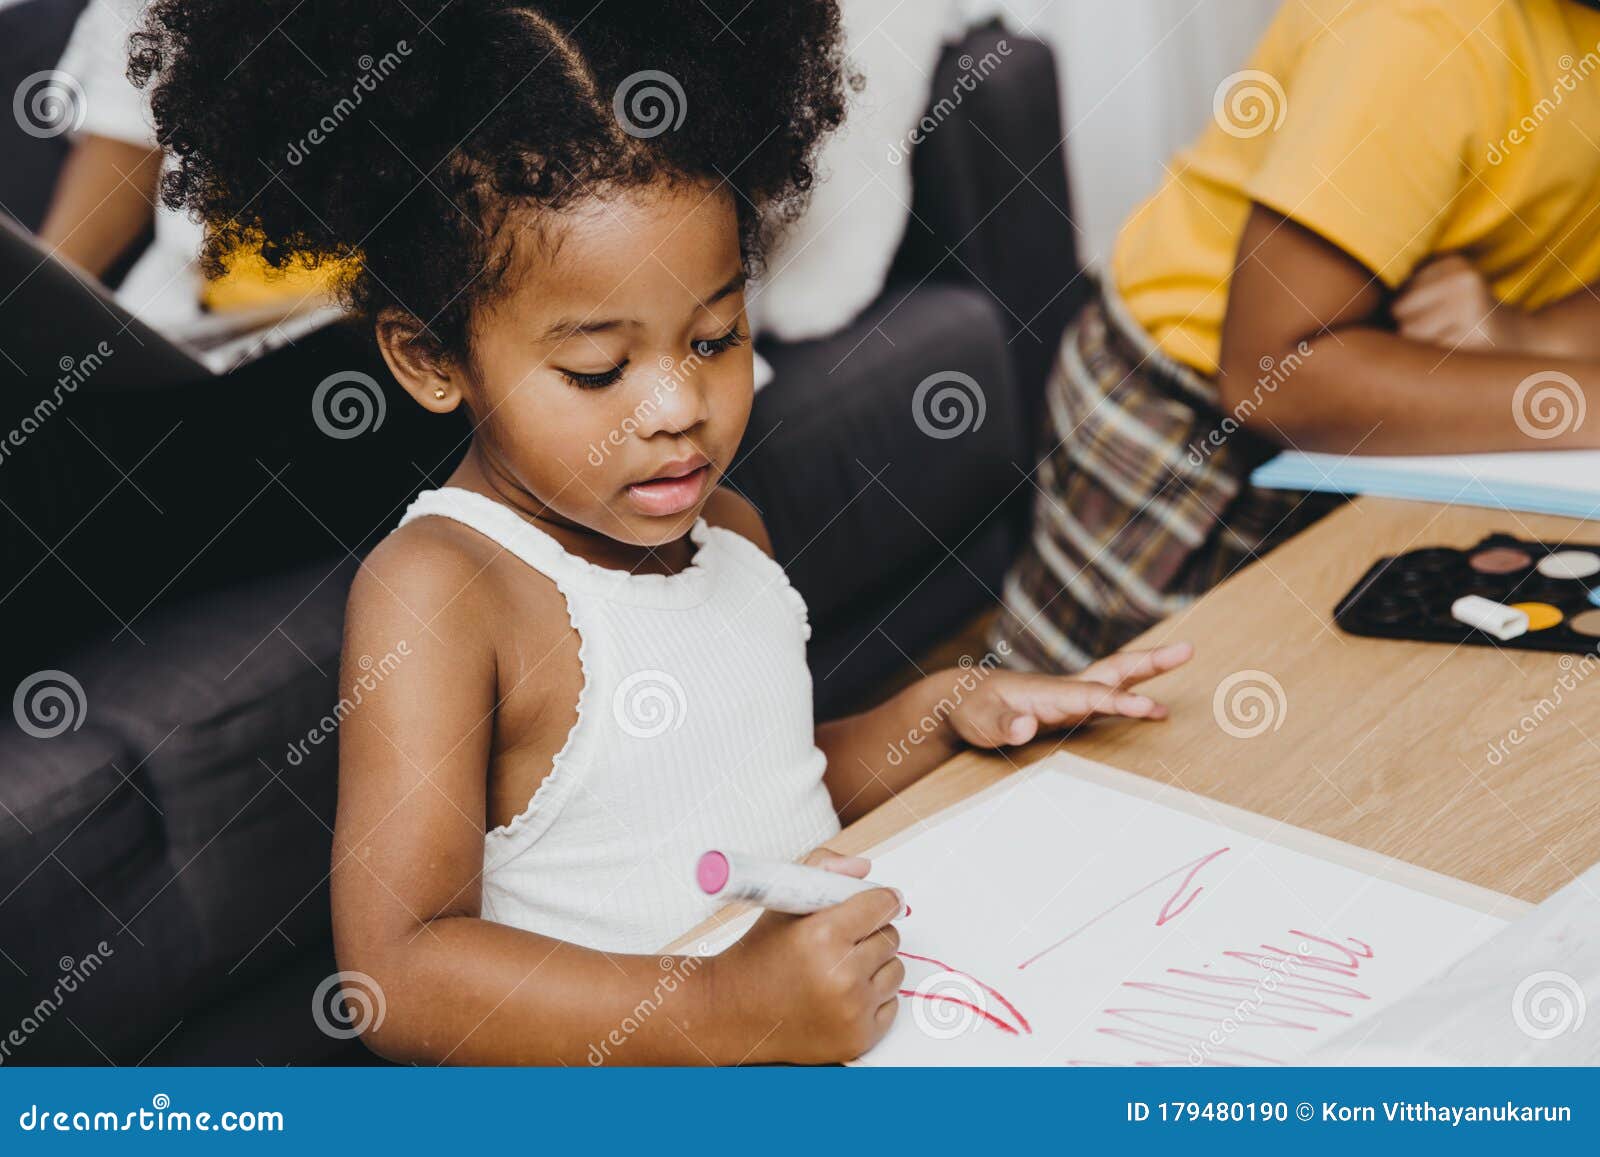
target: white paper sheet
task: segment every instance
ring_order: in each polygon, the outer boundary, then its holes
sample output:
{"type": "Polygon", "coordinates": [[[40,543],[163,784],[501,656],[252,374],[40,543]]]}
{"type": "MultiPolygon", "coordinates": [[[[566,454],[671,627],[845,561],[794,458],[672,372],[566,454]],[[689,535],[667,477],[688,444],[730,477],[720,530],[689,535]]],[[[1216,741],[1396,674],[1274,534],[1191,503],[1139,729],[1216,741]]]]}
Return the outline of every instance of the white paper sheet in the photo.
{"type": "Polygon", "coordinates": [[[887,1037],[858,1063],[882,1065],[1288,1064],[1360,1023],[1493,935],[1525,907],[1516,901],[1140,779],[1059,754],[875,857],[871,878],[902,889],[912,910],[900,923],[909,972],[899,1017],[887,1037]]]}

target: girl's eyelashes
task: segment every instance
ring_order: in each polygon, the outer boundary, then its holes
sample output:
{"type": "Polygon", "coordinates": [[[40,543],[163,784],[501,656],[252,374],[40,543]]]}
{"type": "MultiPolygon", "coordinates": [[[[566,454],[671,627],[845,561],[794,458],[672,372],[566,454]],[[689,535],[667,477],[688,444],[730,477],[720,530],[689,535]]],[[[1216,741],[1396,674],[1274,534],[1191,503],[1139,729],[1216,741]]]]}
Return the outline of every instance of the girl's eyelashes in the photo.
{"type": "Polygon", "coordinates": [[[713,357],[748,341],[748,333],[736,322],[729,331],[716,338],[698,340],[691,343],[693,351],[701,357],[713,357]]]}
{"type": "Polygon", "coordinates": [[[604,371],[593,373],[587,373],[558,369],[559,373],[575,386],[582,389],[600,389],[614,384],[620,380],[628,364],[626,359],[621,364],[604,371]]]}
{"type": "MultiPolygon", "coordinates": [[[[556,368],[558,372],[573,385],[581,389],[601,389],[615,384],[620,381],[630,361],[626,359],[621,363],[607,370],[591,373],[556,368]]],[[[696,355],[703,358],[711,358],[738,346],[748,341],[748,332],[737,323],[729,331],[717,337],[692,341],[691,348],[696,355]]]]}

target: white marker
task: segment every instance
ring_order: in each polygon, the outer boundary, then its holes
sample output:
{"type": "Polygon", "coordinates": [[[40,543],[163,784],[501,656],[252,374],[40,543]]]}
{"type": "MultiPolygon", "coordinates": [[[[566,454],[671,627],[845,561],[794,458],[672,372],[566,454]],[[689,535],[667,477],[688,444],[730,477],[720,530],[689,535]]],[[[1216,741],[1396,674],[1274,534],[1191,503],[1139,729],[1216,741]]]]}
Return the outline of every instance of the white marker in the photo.
{"type": "Polygon", "coordinates": [[[703,893],[727,901],[746,901],[768,909],[795,915],[806,915],[833,906],[861,893],[885,886],[875,882],[797,863],[764,859],[713,850],[703,854],[697,863],[696,880],[703,893]]]}

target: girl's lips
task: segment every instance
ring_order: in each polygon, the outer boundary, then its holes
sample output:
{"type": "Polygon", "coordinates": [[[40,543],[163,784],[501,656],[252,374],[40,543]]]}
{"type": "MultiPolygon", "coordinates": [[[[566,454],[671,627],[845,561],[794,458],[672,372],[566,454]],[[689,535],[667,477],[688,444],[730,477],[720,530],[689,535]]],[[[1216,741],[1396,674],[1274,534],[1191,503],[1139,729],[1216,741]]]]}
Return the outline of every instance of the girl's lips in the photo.
{"type": "Polygon", "coordinates": [[[626,492],[633,505],[643,514],[655,517],[675,515],[691,508],[699,501],[710,473],[709,464],[678,477],[653,480],[628,486],[626,492]]]}

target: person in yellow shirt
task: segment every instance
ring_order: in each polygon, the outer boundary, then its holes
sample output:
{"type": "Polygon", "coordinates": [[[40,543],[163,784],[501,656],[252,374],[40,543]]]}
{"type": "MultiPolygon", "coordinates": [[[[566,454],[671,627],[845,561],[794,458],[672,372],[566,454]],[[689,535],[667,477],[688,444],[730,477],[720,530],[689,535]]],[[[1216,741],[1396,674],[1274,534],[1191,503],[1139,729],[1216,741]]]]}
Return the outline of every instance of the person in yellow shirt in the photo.
{"type": "Polygon", "coordinates": [[[1327,497],[1254,491],[1248,472],[1281,447],[1340,453],[1441,453],[1600,446],[1600,378],[1600,182],[1600,10],[1577,0],[1287,0],[1245,68],[1216,87],[1211,126],[1169,165],[1167,181],[1124,223],[1099,292],[1067,331],[1047,393],[1047,437],[1030,540],[1007,577],[995,641],[1007,641],[1019,667],[1073,670],[1114,649],[1327,510],[1327,497]]]}

